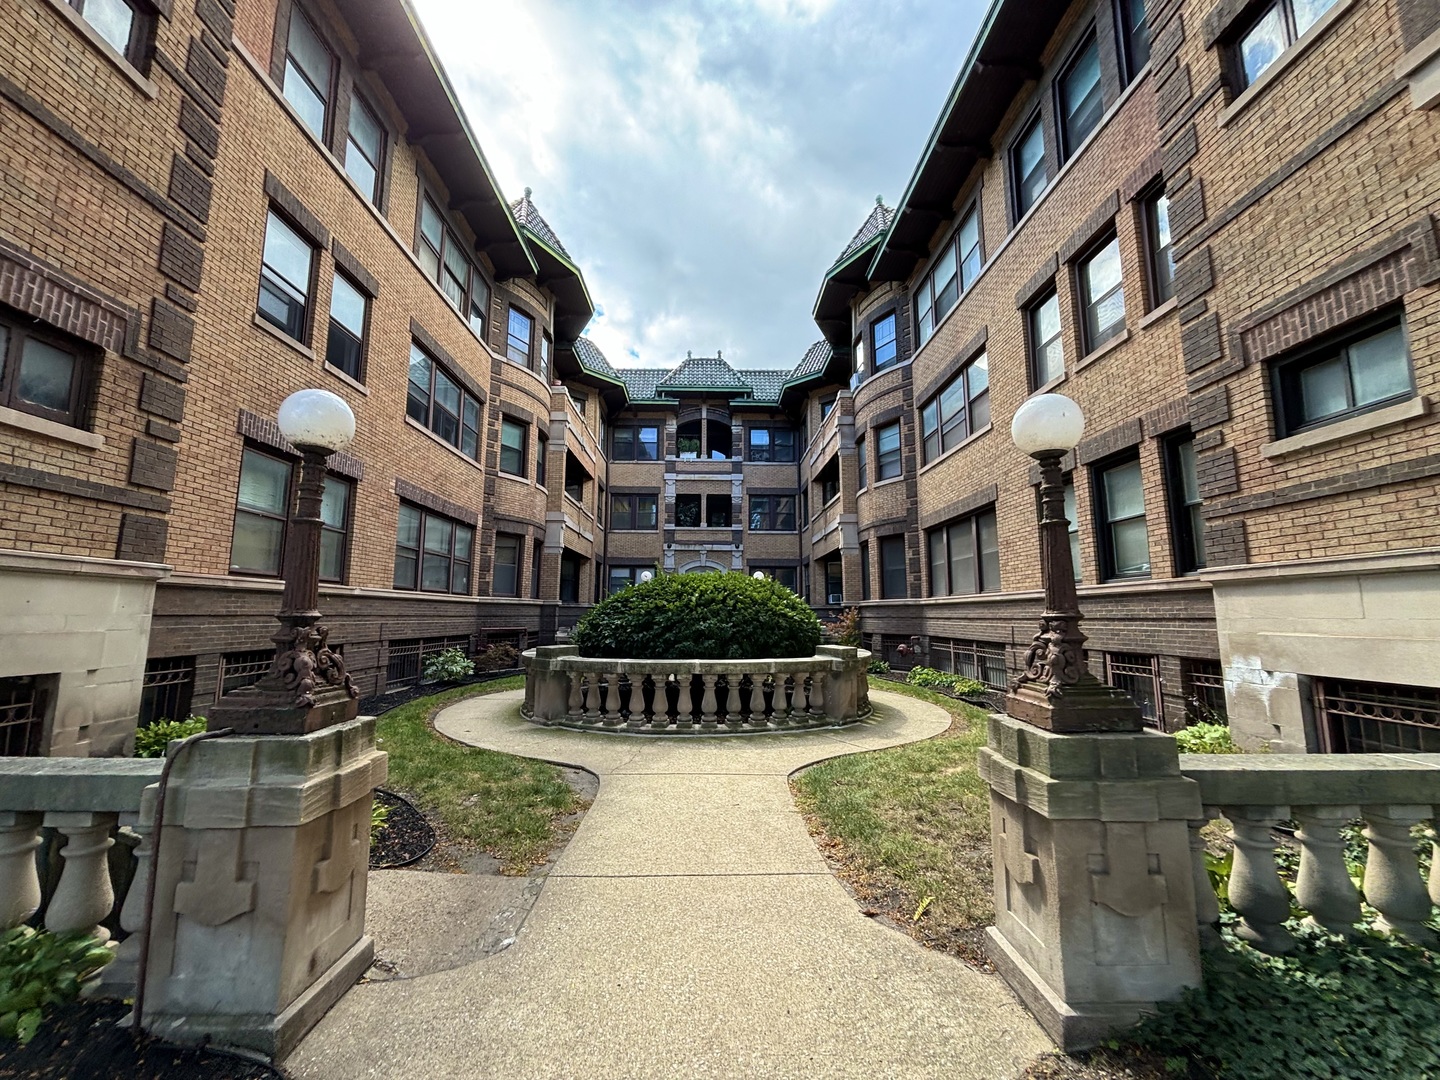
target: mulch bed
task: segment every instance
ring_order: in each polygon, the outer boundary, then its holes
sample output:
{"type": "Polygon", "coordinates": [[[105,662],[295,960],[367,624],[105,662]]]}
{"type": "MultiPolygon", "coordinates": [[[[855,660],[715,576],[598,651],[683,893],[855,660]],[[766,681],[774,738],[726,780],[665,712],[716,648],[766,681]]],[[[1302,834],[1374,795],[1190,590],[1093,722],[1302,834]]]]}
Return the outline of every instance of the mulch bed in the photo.
{"type": "Polygon", "coordinates": [[[115,1026],[131,1009],[123,1003],[80,1001],[49,1010],[35,1037],[24,1047],[10,1040],[0,1041],[0,1077],[4,1080],[212,1080],[289,1080],[283,1070],[220,1051],[177,1047],[147,1038],[137,1044],[128,1027],[115,1026]]]}
{"type": "Polygon", "coordinates": [[[373,837],[370,850],[369,869],[386,869],[402,867],[420,860],[432,850],[436,843],[436,832],[422,813],[403,797],[382,788],[375,791],[375,802],[390,807],[385,826],[373,837]]]}
{"type": "Polygon", "coordinates": [[[367,696],[359,700],[359,716],[376,716],[422,697],[427,697],[444,691],[523,674],[523,667],[482,672],[457,680],[441,683],[420,683],[385,694],[367,696]]]}

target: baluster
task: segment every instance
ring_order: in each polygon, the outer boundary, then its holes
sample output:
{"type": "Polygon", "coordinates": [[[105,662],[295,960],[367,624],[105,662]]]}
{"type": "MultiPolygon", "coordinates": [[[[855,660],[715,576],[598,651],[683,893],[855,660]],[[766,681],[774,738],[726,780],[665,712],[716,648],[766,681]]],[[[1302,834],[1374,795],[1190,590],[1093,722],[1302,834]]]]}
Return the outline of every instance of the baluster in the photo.
{"type": "Polygon", "coordinates": [[[586,696],[584,718],[584,723],[591,725],[599,725],[603,717],[601,706],[601,676],[591,673],[586,676],[586,696]]]}
{"type": "Polygon", "coordinates": [[[570,688],[567,706],[567,716],[571,722],[579,722],[583,715],[583,674],[578,671],[569,672],[570,688]]]}
{"type": "Polygon", "coordinates": [[[702,697],[701,710],[701,719],[702,729],[706,731],[715,731],[718,714],[718,703],[716,691],[717,676],[712,674],[704,674],[702,678],[704,688],[702,697]]]}
{"type": "Polygon", "coordinates": [[[1308,913],[1305,923],[1348,938],[1356,936],[1355,924],[1361,920],[1360,900],[1345,863],[1344,842],[1340,831],[1345,822],[1359,816],[1359,808],[1354,806],[1296,807],[1294,813],[1299,826],[1295,836],[1301,847],[1301,858],[1296,884],[1296,900],[1308,913]]]}
{"type": "Polygon", "coordinates": [[[700,696],[696,688],[697,678],[689,674],[676,674],[676,680],[678,692],[675,726],[677,732],[688,732],[693,730],[695,714],[699,713],[700,696]]]}
{"type": "Polygon", "coordinates": [[[1201,948],[1210,951],[1223,947],[1223,942],[1216,925],[1220,917],[1219,902],[1207,868],[1206,843],[1201,830],[1218,814],[1207,806],[1204,818],[1189,821],[1189,837],[1196,904],[1197,923],[1201,948]]]}
{"type": "Polygon", "coordinates": [[[1440,812],[1437,812],[1436,818],[1432,819],[1432,824],[1436,830],[1436,839],[1432,846],[1432,859],[1429,880],[1429,895],[1434,906],[1440,907],[1440,812]]]}
{"type": "Polygon", "coordinates": [[[746,678],[744,674],[732,674],[725,675],[726,703],[726,713],[724,719],[727,727],[733,731],[740,729],[744,719],[742,711],[741,699],[742,689],[746,678]]]}
{"type": "Polygon", "coordinates": [[[817,671],[812,674],[809,698],[809,714],[814,717],[825,717],[825,687],[826,673],[822,671],[817,671]]]}
{"type": "Polygon", "coordinates": [[[620,674],[612,671],[604,676],[606,681],[604,722],[607,727],[619,725],[621,719],[619,684],[620,674]]]}
{"type": "Polygon", "coordinates": [[[23,923],[35,913],[41,901],[41,889],[34,850],[41,844],[39,833],[43,818],[39,813],[0,812],[0,930],[7,930],[23,923]]]}
{"type": "Polygon", "coordinates": [[[1366,825],[1363,833],[1370,844],[1363,884],[1365,899],[1381,914],[1375,925],[1377,929],[1402,936],[1428,947],[1435,947],[1436,935],[1424,925],[1431,915],[1430,898],[1421,877],[1410,831],[1412,826],[1428,820],[1432,808],[1425,806],[1392,805],[1362,807],[1366,825]]]}
{"type": "Polygon", "coordinates": [[[627,727],[631,730],[639,730],[645,727],[652,715],[652,704],[655,693],[653,681],[650,675],[644,675],[637,681],[631,679],[631,686],[627,727]]]}
{"type": "Polygon", "coordinates": [[[801,697],[802,689],[800,679],[784,674],[777,674],[775,678],[775,694],[772,720],[776,727],[788,726],[792,718],[795,706],[801,697]]]}
{"type": "Polygon", "coordinates": [[[1225,816],[1231,821],[1234,846],[1234,861],[1229,883],[1229,900],[1243,920],[1237,934],[1263,952],[1279,955],[1295,949],[1294,937],[1281,925],[1290,915],[1290,895],[1279,875],[1275,857],[1275,842],[1270,829],[1288,817],[1288,808],[1281,806],[1226,807],[1225,816]]]}
{"type": "Polygon", "coordinates": [[[109,932],[98,925],[110,912],[115,901],[109,875],[107,853],[114,842],[110,834],[116,823],[116,814],[73,812],[52,812],[45,815],[44,824],[56,828],[68,839],[62,851],[62,872],[45,916],[45,929],[55,933],[76,931],[91,934],[102,942],[108,940],[109,932]]]}
{"type": "Polygon", "coordinates": [[[151,787],[143,792],[138,820],[127,827],[140,838],[135,850],[136,868],[121,906],[119,924],[129,935],[116,946],[115,960],[104,967],[83,993],[88,997],[120,999],[133,996],[137,984],[139,960],[145,941],[144,927],[145,899],[153,847],[153,829],[154,801],[157,788],[151,787]]]}

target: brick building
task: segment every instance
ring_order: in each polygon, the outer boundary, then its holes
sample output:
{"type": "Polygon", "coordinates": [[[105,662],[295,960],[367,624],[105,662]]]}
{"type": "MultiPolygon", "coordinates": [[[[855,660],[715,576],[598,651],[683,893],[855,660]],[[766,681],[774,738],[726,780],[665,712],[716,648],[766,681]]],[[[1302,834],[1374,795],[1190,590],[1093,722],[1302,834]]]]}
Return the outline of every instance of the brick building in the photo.
{"type": "Polygon", "coordinates": [[[0,753],[110,753],[122,749],[136,720],[182,714],[256,678],[267,666],[295,457],[271,419],[284,396],[307,385],[339,392],[357,413],[357,442],[331,461],[321,607],[364,693],[413,683],[429,650],[552,641],[591,601],[652,569],[734,569],[775,575],[824,611],[857,604],[872,645],[898,663],[912,643],[923,661],[1001,686],[1016,669],[1041,607],[1034,470],[1009,441],[1009,419],[1029,394],[1047,388],[1075,397],[1090,420],[1069,469],[1075,558],[1095,672],[1129,691],[1157,725],[1225,713],[1248,741],[1314,749],[1435,748],[1440,722],[1440,664],[1431,656],[1440,581],[1439,452],[1431,407],[1439,378],[1440,7],[1430,0],[995,0],[897,207],[877,203],[823,279],[813,313],[823,338],[790,368],[734,368],[717,353],[657,369],[614,368],[583,333],[594,309],[580,268],[532,200],[502,195],[407,0],[0,0],[0,371],[0,753]]]}

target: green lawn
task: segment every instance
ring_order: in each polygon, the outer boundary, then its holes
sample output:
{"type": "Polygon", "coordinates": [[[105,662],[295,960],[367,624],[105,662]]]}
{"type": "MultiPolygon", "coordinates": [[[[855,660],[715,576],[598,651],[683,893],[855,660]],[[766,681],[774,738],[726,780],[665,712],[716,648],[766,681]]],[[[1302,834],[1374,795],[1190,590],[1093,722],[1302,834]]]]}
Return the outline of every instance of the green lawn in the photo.
{"type": "Polygon", "coordinates": [[[977,750],[986,740],[985,711],[927,690],[876,679],[874,689],[896,692],[941,706],[954,718],[951,727],[939,737],[919,743],[835,759],[802,772],[792,781],[798,802],[827,853],[840,864],[843,876],[866,905],[908,925],[923,942],[976,958],[975,934],[993,921],[988,789],[976,771],[977,750]]]}
{"type": "Polygon", "coordinates": [[[390,755],[388,786],[406,795],[438,822],[450,839],[477,846],[498,859],[503,873],[521,874],[542,862],[563,834],[559,820],[581,808],[581,802],[555,765],[462,745],[435,732],[431,720],[444,707],[474,695],[523,688],[523,675],[469,687],[464,687],[415,700],[380,716],[377,727],[378,745],[390,755]]]}

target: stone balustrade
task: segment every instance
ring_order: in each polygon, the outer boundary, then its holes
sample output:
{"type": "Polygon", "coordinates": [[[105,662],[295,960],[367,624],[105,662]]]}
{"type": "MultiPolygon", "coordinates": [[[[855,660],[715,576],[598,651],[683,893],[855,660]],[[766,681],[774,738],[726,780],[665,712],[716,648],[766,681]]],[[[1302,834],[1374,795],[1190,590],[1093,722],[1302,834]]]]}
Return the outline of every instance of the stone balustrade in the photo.
{"type": "Polygon", "coordinates": [[[160,759],[54,757],[50,758],[0,758],[0,930],[22,925],[41,911],[43,928],[53,932],[87,932],[117,947],[117,957],[86,990],[90,995],[122,997],[134,994],[138,941],[129,937],[141,924],[150,847],[149,815],[140,817],[147,787],[157,783],[163,763],[160,759]],[[115,942],[105,924],[119,903],[119,936],[115,942]],[[58,859],[45,856],[58,847],[58,859]]]}
{"type": "Polygon", "coordinates": [[[1191,822],[1191,844],[1201,942],[1214,945],[1219,908],[1206,868],[1203,826],[1218,816],[1228,821],[1235,846],[1227,899],[1241,920],[1238,935],[1266,953],[1282,954],[1294,948],[1295,940],[1283,924],[1291,915],[1292,894],[1279,874],[1275,828],[1293,820],[1300,859],[1292,901],[1306,912],[1306,922],[1344,936],[1353,936],[1363,919],[1362,902],[1378,913],[1373,926],[1434,948],[1436,934],[1426,925],[1440,899],[1440,850],[1434,851],[1428,882],[1422,877],[1411,832],[1414,825],[1435,821],[1440,803],[1440,755],[1181,755],[1181,772],[1198,783],[1205,816],[1191,822]],[[1342,826],[1360,819],[1369,850],[1360,891],[1347,871],[1342,826]]]}
{"type": "Polygon", "coordinates": [[[784,731],[849,724],[871,713],[866,670],[871,653],[850,647],[822,645],[813,657],[741,660],[648,660],[581,657],[575,646],[550,646],[527,650],[522,657],[526,672],[525,716],[539,724],[646,734],[709,734],[784,731]]]}

